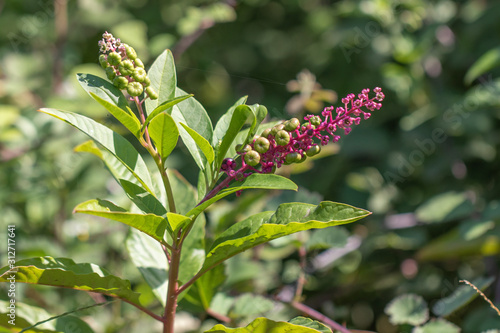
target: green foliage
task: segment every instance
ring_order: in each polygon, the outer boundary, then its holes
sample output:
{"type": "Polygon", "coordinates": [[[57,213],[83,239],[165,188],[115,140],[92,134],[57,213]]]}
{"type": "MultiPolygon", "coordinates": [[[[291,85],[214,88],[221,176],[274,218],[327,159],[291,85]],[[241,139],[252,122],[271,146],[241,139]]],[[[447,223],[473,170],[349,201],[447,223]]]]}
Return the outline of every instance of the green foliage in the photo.
{"type": "Polygon", "coordinates": [[[421,325],[429,319],[429,312],[425,300],[420,296],[413,294],[405,294],[407,295],[402,295],[396,298],[386,307],[385,312],[389,317],[392,324],[400,324],[421,325]]]}
{"type": "Polygon", "coordinates": [[[291,331],[299,333],[305,333],[322,332],[313,328],[309,328],[310,323],[305,323],[309,326],[303,326],[298,324],[294,324],[285,322],[278,322],[265,318],[257,318],[252,322],[245,327],[241,328],[228,328],[220,324],[213,327],[213,328],[204,332],[209,333],[215,333],[232,332],[236,333],[241,332],[264,333],[278,333],[291,331]]]}

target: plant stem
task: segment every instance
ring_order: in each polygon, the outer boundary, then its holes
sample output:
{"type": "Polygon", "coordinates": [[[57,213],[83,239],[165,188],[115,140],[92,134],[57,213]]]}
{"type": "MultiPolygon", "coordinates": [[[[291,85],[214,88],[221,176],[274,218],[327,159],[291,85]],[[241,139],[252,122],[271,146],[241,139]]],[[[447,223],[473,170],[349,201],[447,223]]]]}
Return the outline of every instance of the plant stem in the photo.
{"type": "Polygon", "coordinates": [[[178,248],[176,244],[176,240],[174,240],[174,247],[171,253],[170,259],[169,276],[167,296],[164,317],[164,326],[163,333],[174,333],[174,324],[177,304],[178,290],[178,282],[177,282],[179,271],[181,251],[180,247],[178,248]]]}

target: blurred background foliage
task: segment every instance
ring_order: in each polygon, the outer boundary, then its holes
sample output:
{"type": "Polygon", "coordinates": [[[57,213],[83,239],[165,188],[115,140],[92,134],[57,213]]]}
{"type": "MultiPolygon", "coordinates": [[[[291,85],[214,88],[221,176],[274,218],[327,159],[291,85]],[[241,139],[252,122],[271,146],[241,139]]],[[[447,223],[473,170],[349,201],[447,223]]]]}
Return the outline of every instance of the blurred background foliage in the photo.
{"type": "MultiPolygon", "coordinates": [[[[17,259],[47,255],[73,258],[78,262],[96,262],[118,275],[130,279],[135,289],[143,293],[143,302],[153,307],[158,303],[136,269],[123,245],[128,230],[119,224],[71,214],[75,204],[98,196],[125,205],[125,196],[95,158],[73,152],[72,148],[86,139],[75,130],[36,111],[38,107],[54,107],[82,113],[126,134],[102,108],[93,102],[77,84],[75,73],[86,72],[104,76],[97,63],[97,42],[106,29],[134,47],[148,65],[166,48],[171,48],[176,58],[179,86],[199,99],[215,122],[240,96],[249,95],[249,104],[258,103],[267,106],[271,121],[318,111],[349,93],[381,85],[387,95],[383,108],[313,162],[281,170],[302,188],[298,193],[244,192],[240,200],[229,199],[214,206],[208,214],[208,228],[214,235],[249,214],[290,200],[316,203],[323,199],[347,203],[374,211],[373,216],[349,226],[285,238],[229,261],[225,268],[228,277],[213,307],[239,324],[261,315],[288,320],[298,312],[275,301],[291,293],[301,273],[299,249],[306,250],[304,303],[351,327],[381,332],[408,332],[410,326],[393,326],[383,310],[394,297],[406,293],[420,294],[431,307],[456,290],[459,280],[493,276],[486,293],[496,304],[500,303],[499,261],[500,245],[500,138],[499,59],[500,3],[493,1],[390,0],[360,1],[292,0],[163,1],[155,0],[85,0],[24,1],[0,0],[0,217],[3,240],[7,223],[17,225],[17,259]]],[[[78,313],[97,332],[157,331],[146,315],[137,317],[134,309],[117,301],[104,308],[78,313]]],[[[24,303],[43,308],[54,315],[103,299],[81,292],[19,285],[24,303]]],[[[500,318],[479,298],[445,318],[469,333],[500,327],[500,318]]],[[[181,304],[196,315],[180,314],[179,332],[207,328],[216,321],[197,312],[194,304],[181,304]]],[[[197,170],[182,145],[169,159],[170,167],[179,169],[192,184],[197,182],[197,170]]]]}

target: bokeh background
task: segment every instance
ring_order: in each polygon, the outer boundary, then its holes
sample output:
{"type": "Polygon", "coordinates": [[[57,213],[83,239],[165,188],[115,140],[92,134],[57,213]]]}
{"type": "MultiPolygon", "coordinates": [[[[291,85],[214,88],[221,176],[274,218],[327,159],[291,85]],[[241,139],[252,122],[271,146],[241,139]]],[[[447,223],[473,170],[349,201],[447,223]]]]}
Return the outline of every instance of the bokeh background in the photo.
{"type": "MultiPolygon", "coordinates": [[[[210,230],[215,233],[258,210],[275,208],[280,202],[293,200],[317,203],[322,199],[347,203],[370,210],[375,214],[352,225],[330,231],[324,239],[308,247],[304,303],[351,327],[381,332],[408,332],[411,326],[392,326],[383,310],[394,297],[408,292],[423,296],[431,308],[442,298],[452,295],[460,280],[492,277],[485,292],[493,302],[500,303],[499,261],[500,245],[500,126],[500,5],[499,1],[380,0],[372,1],[270,0],[212,1],[85,0],[23,1],[0,0],[0,230],[5,240],[5,224],[17,225],[17,259],[39,256],[70,257],[79,262],[94,262],[129,280],[153,309],[158,304],[123,245],[128,230],[116,223],[71,214],[75,204],[99,196],[125,205],[125,197],[97,159],[73,152],[73,147],[87,139],[73,128],[35,111],[41,107],[54,107],[88,115],[124,134],[115,121],[80,88],[74,74],[84,72],[105,76],[98,64],[98,41],[106,30],[134,47],[147,66],[167,47],[175,54],[179,87],[192,94],[203,104],[214,122],[240,97],[248,94],[248,104],[258,103],[267,106],[271,121],[320,112],[323,107],[334,104],[347,94],[380,85],[387,96],[382,108],[337,144],[329,146],[317,160],[281,170],[302,188],[297,194],[247,192],[238,203],[231,198],[214,206],[208,215],[210,230]]],[[[237,300],[242,295],[260,295],[270,300],[252,308],[234,306],[227,311],[238,324],[263,315],[289,320],[295,313],[272,300],[293,285],[299,276],[298,245],[315,236],[311,233],[286,238],[228,263],[224,292],[237,300]]],[[[155,331],[156,326],[129,306],[116,302],[102,309],[76,313],[98,332],[155,331]]],[[[22,302],[43,308],[54,315],[92,303],[96,297],[80,292],[19,285],[22,302]]],[[[480,297],[446,318],[468,333],[500,327],[500,318],[480,297]]],[[[193,184],[197,182],[197,169],[181,144],[168,162],[193,184]]],[[[216,321],[196,312],[181,314],[179,332],[207,328],[216,321]]]]}

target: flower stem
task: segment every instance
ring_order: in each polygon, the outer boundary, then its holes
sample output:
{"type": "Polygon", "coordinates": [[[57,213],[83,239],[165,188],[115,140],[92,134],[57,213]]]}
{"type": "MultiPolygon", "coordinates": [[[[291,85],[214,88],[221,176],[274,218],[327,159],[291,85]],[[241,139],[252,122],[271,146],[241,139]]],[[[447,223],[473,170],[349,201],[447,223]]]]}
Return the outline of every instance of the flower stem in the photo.
{"type": "MultiPolygon", "coordinates": [[[[170,258],[169,277],[166,304],[164,315],[164,324],[163,333],[174,333],[174,326],[177,303],[178,293],[178,278],[180,262],[181,252],[181,247],[177,248],[177,245],[173,245],[175,246],[171,252],[170,258]]],[[[173,243],[176,243],[175,239],[173,243]]]]}

